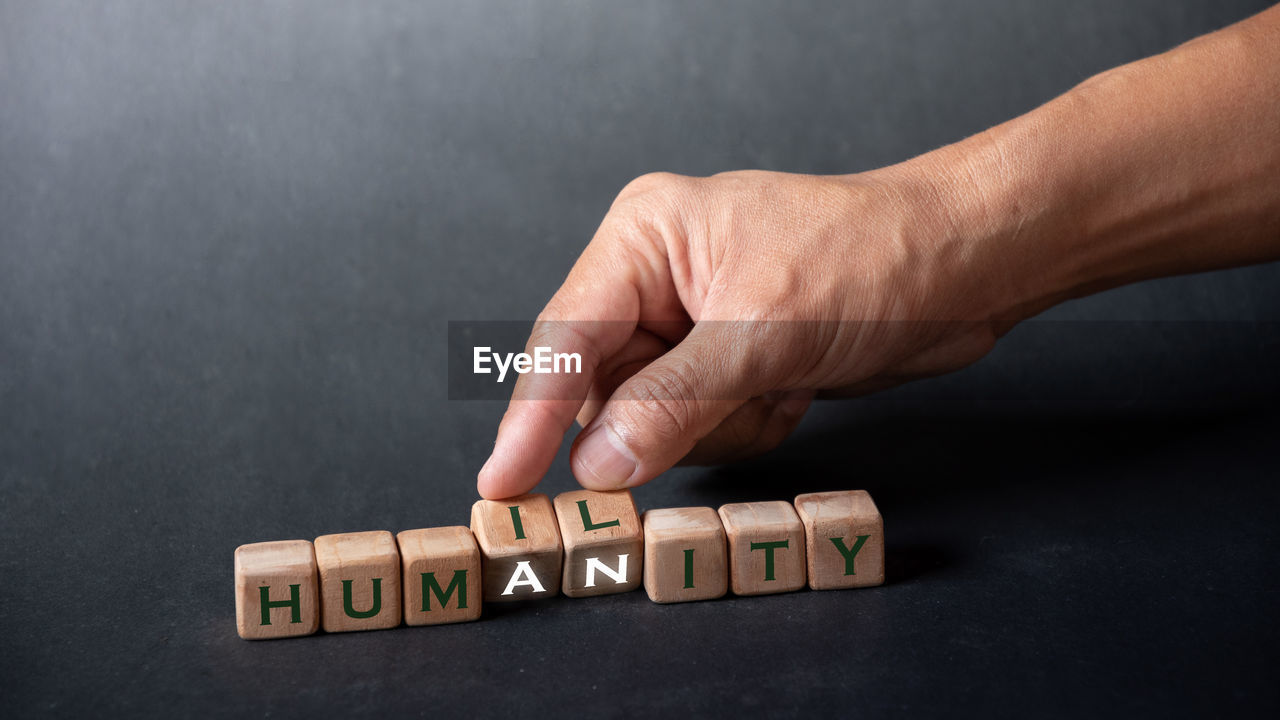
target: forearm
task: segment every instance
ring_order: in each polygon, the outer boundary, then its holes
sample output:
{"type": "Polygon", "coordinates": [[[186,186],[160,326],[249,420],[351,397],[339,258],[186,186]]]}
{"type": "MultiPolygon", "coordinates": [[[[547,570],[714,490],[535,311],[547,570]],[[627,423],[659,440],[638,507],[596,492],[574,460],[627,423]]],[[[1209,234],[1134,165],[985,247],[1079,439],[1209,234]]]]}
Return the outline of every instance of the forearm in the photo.
{"type": "Polygon", "coordinates": [[[1005,327],[1065,300],[1142,279],[1280,259],[1280,5],[1257,16],[1154,57],[1102,73],[1031,113],[908,163],[927,173],[946,166],[947,186],[942,196],[955,228],[976,244],[968,256],[985,273],[984,286],[1000,298],[997,322],[1005,327]]]}

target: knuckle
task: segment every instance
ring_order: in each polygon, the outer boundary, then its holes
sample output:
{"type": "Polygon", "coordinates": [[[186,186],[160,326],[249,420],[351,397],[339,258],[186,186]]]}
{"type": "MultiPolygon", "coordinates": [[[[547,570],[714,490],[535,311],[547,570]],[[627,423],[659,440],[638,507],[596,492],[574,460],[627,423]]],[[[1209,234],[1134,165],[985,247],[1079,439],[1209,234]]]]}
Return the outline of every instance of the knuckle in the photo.
{"type": "Polygon", "coordinates": [[[681,186],[686,178],[677,174],[666,172],[651,172],[639,176],[629,182],[619,194],[619,198],[625,198],[663,192],[670,191],[681,186]]]}
{"type": "Polygon", "coordinates": [[[618,195],[614,202],[609,214],[632,220],[652,220],[663,215],[675,212],[688,201],[696,182],[695,178],[664,172],[655,172],[639,176],[627,184],[618,195]]]}
{"type": "Polygon", "coordinates": [[[683,435],[690,429],[693,415],[692,408],[693,397],[691,385],[680,373],[672,370],[664,369],[649,372],[632,384],[628,394],[633,402],[628,403],[627,422],[637,431],[653,435],[659,441],[673,440],[683,435]]]}

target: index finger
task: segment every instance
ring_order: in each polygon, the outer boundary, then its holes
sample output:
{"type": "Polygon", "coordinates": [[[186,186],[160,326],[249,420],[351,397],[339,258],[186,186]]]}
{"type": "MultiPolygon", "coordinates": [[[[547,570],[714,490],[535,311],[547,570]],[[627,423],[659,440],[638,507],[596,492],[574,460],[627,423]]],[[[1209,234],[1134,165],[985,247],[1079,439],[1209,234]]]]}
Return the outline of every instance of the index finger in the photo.
{"type": "Polygon", "coordinates": [[[581,359],[581,372],[527,373],[519,375],[507,410],[499,427],[493,452],[477,476],[477,488],[482,498],[497,499],[523,494],[532,489],[547,472],[565,435],[585,400],[601,362],[622,348],[636,327],[640,311],[640,295],[633,261],[615,245],[608,246],[593,240],[537,320],[526,349],[546,347],[557,353],[577,353],[581,359]]]}

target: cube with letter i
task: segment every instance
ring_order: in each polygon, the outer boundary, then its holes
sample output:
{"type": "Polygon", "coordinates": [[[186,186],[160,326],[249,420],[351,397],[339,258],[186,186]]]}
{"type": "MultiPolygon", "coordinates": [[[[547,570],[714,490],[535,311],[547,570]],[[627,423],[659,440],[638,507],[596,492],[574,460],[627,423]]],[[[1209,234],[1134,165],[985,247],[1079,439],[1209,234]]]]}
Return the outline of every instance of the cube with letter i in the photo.
{"type": "Polygon", "coordinates": [[[550,499],[544,494],[530,494],[502,500],[480,500],[473,504],[470,527],[481,552],[483,601],[488,602],[546,598],[557,595],[561,579],[563,548],[556,518],[550,499]]]}
{"type": "Polygon", "coordinates": [[[316,559],[311,542],[304,540],[291,540],[247,544],[237,548],[234,555],[237,625],[238,634],[245,639],[265,639],[301,636],[315,633],[319,627],[320,613],[316,559]]]}
{"type": "Polygon", "coordinates": [[[643,537],[639,518],[631,493],[626,490],[599,492],[582,490],[563,493],[555,497],[554,504],[565,552],[562,592],[569,597],[586,597],[630,591],[640,587],[643,562],[643,537]]]}
{"type": "Polygon", "coordinates": [[[728,539],[731,588],[736,595],[756,595],[794,591],[804,587],[806,578],[804,529],[792,504],[781,501],[763,502],[726,504],[720,508],[719,512],[728,539]]]}
{"type": "Polygon", "coordinates": [[[726,536],[719,516],[714,509],[707,507],[650,509],[642,515],[645,548],[644,585],[651,600],[658,603],[674,603],[719,598],[727,592],[729,574],[726,536]]]}
{"type": "Polygon", "coordinates": [[[885,578],[884,565],[884,535],[882,518],[870,495],[862,490],[803,494],[795,497],[795,506],[806,530],[809,584],[815,590],[873,586],[883,584],[885,578]]]}
{"type": "Polygon", "coordinates": [[[481,564],[479,550],[471,532],[465,527],[454,526],[402,531],[396,537],[403,569],[403,610],[405,623],[412,626],[470,621],[478,619],[481,613],[481,564]]]}
{"type": "Polygon", "coordinates": [[[389,531],[366,531],[317,537],[314,544],[320,579],[322,625],[326,632],[342,632],[393,628],[401,624],[401,566],[396,540],[389,531]]]}

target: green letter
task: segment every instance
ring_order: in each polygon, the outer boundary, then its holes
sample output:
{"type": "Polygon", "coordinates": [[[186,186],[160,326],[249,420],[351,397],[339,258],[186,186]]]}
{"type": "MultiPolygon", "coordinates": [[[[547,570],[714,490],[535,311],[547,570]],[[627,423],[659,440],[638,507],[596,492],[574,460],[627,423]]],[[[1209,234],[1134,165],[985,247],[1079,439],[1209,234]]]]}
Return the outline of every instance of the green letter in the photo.
{"type": "Polygon", "coordinates": [[[858,553],[865,542],[869,537],[869,535],[858,535],[852,548],[847,548],[842,538],[836,537],[830,539],[844,558],[846,569],[844,575],[855,575],[855,558],[858,553]]]}
{"type": "Polygon", "coordinates": [[[774,564],[774,548],[787,548],[789,540],[780,540],[782,541],[762,542],[752,542],[749,550],[766,549],[765,574],[764,581],[775,581],[774,564]]]}
{"type": "Polygon", "coordinates": [[[684,588],[689,589],[694,588],[693,577],[693,557],[694,549],[684,549],[684,588]]]}
{"type": "Polygon", "coordinates": [[[447,589],[442,591],[434,576],[434,572],[421,573],[422,583],[423,611],[430,611],[430,593],[434,592],[442,608],[446,606],[450,597],[456,590],[458,594],[458,609],[463,609],[467,607],[466,569],[460,569],[455,571],[452,579],[447,589]]]}
{"type": "Polygon", "coordinates": [[[519,512],[519,506],[509,506],[509,510],[511,515],[515,531],[515,539],[519,540],[526,539],[523,529],[522,522],[519,512]]]}
{"type": "Polygon", "coordinates": [[[367,611],[358,612],[353,609],[352,602],[352,580],[342,580],[343,590],[344,611],[350,617],[356,619],[365,619],[377,615],[380,610],[381,599],[380,586],[380,578],[372,578],[373,594],[372,608],[367,611]]]}
{"type": "Polygon", "coordinates": [[[588,531],[610,527],[620,526],[620,520],[618,519],[597,524],[593,523],[588,509],[586,500],[580,500],[576,503],[579,509],[584,528],[584,531],[588,531]]]}
{"type": "Polygon", "coordinates": [[[290,600],[270,602],[269,597],[269,586],[260,586],[260,601],[262,621],[261,626],[271,625],[270,609],[277,607],[291,607],[291,623],[301,623],[301,612],[299,592],[300,585],[294,584],[290,586],[290,600]]]}

